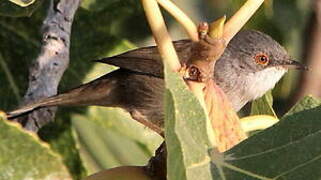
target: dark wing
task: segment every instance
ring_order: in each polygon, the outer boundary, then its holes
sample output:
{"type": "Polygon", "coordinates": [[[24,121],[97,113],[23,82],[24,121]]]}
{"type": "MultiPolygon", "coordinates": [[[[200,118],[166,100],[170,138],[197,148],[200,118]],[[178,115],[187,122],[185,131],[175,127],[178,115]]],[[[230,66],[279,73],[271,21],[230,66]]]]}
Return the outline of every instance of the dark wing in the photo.
{"type": "MultiPolygon", "coordinates": [[[[94,61],[116,66],[125,69],[137,72],[149,74],[159,77],[163,77],[163,66],[161,58],[159,54],[156,46],[151,46],[149,47],[145,47],[132,50],[126,52],[112,57],[109,57],[94,61]]],[[[189,40],[180,40],[178,41],[174,41],[174,46],[178,54],[180,61],[183,62],[187,60],[190,55],[192,42],[189,40]]]]}

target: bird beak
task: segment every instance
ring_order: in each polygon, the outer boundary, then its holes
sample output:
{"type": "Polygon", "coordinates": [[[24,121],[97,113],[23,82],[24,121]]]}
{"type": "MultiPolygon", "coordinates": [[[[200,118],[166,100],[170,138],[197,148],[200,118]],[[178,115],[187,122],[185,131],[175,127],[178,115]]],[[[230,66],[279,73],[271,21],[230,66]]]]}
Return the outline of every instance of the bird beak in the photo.
{"type": "Polygon", "coordinates": [[[302,64],[302,63],[292,60],[286,60],[279,64],[279,66],[281,66],[285,68],[292,69],[305,70],[309,70],[309,68],[305,65],[302,64]]]}

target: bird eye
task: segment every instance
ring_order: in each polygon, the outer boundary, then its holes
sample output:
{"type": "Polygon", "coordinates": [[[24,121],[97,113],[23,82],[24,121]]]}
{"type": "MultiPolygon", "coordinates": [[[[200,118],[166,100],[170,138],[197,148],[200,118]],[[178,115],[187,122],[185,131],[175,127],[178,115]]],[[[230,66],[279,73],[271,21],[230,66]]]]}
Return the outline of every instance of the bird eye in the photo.
{"type": "Polygon", "coordinates": [[[269,59],[267,55],[263,54],[258,54],[260,55],[256,55],[255,58],[255,62],[258,64],[263,65],[267,65],[269,63],[269,59]]]}

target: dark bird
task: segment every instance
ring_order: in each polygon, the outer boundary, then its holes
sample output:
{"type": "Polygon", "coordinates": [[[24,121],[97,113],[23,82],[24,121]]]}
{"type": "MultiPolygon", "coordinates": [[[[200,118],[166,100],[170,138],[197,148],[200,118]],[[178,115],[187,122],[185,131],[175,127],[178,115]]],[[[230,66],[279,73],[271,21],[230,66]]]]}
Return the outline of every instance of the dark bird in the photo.
{"type": "MultiPolygon", "coordinates": [[[[92,105],[123,108],[131,114],[132,118],[161,133],[163,125],[163,93],[164,89],[163,70],[163,64],[156,46],[135,49],[116,56],[106,58],[96,61],[120,67],[118,69],[90,82],[68,91],[51,97],[45,98],[36,102],[7,113],[9,119],[31,112],[40,108],[52,106],[87,106],[92,105]]],[[[266,34],[257,31],[247,30],[239,33],[234,37],[227,47],[224,53],[215,65],[214,77],[216,83],[220,86],[227,96],[231,103],[235,111],[239,111],[246,103],[260,97],[275,86],[275,85],[287,71],[289,68],[306,69],[299,62],[293,61],[284,48],[278,43],[266,34]]],[[[186,61],[191,55],[191,48],[193,43],[189,40],[182,40],[173,42],[179,58],[182,63],[186,61]]]]}

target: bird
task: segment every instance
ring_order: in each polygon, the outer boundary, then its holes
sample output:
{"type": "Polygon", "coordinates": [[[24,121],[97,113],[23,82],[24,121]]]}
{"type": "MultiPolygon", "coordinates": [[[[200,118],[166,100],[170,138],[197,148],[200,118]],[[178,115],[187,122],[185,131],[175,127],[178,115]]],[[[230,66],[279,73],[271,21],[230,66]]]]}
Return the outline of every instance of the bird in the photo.
{"type": "MultiPolygon", "coordinates": [[[[8,119],[12,119],[42,108],[54,106],[95,106],[118,107],[128,111],[133,119],[138,121],[149,127],[159,133],[162,133],[164,125],[163,103],[164,83],[163,65],[161,57],[156,46],[137,48],[115,56],[100,59],[94,61],[119,67],[119,68],[92,81],[60,94],[55,95],[21,107],[7,113],[8,119]]],[[[236,34],[236,35],[227,46],[223,54],[216,63],[214,70],[214,79],[216,84],[223,90],[235,111],[239,111],[245,104],[262,96],[268,91],[273,88],[276,84],[289,69],[308,69],[304,65],[292,59],[285,49],[276,41],[268,35],[262,32],[254,30],[243,30],[236,34]]],[[[194,42],[185,39],[172,42],[177,52],[180,61],[183,65],[191,55],[191,50],[194,42]]]]}

